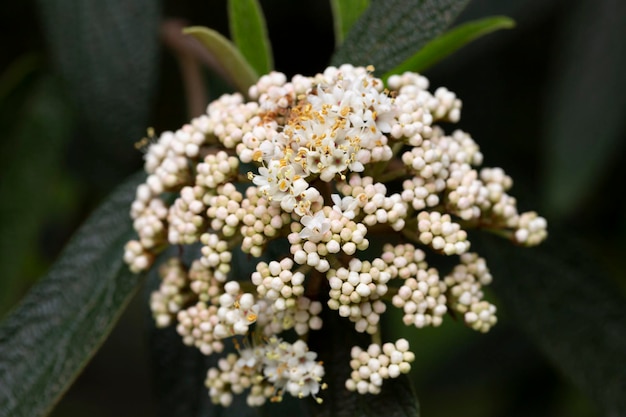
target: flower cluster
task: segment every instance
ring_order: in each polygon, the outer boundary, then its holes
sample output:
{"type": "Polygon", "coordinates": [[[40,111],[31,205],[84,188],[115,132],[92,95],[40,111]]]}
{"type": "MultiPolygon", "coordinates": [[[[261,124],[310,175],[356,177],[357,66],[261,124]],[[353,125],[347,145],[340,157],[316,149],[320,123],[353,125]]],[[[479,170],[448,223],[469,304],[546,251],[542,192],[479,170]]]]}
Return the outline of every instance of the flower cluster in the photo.
{"type": "Polygon", "coordinates": [[[239,394],[248,388],[247,403],[251,406],[259,406],[265,404],[267,397],[272,401],[280,401],[285,391],[297,398],[312,396],[320,401],[316,396],[321,388],[325,388],[325,384],[321,382],[324,370],[321,364],[315,360],[317,356],[316,352],[309,351],[307,344],[303,341],[299,340],[292,344],[273,337],[268,340],[266,344],[239,349],[239,355],[232,353],[219,360],[218,367],[209,369],[205,383],[209,390],[209,394],[213,402],[226,406],[231,405],[233,393],[239,394]]]}
{"type": "Polygon", "coordinates": [[[485,168],[479,147],[468,133],[458,130],[446,134],[438,122],[457,123],[461,114],[461,101],[445,87],[429,93],[427,78],[411,72],[392,76],[384,83],[373,75],[373,69],[343,65],[310,77],[297,75],[290,80],[276,72],[264,76],[249,89],[247,98],[240,94],[223,95],[208,106],[207,113],[174,132],[165,132],[148,149],[145,158],[146,181],[139,186],[130,212],[138,237],[127,244],[123,258],[135,273],[148,269],[165,246],[178,245],[180,254],[199,254],[188,265],[177,257],[160,265],[161,285],[152,295],[151,306],[158,327],[174,324],[183,341],[208,355],[225,351],[225,339],[243,340],[245,346],[219,360],[218,368],[209,369],[206,382],[212,401],[228,406],[234,395],[246,392],[250,406],[281,399],[283,394],[320,399],[324,368],[306,342],[310,331],[324,329],[320,314],[325,307],[353,323],[355,331],[372,335],[370,347],[352,347],[352,373],[344,388],[361,393],[379,393],[384,380],[408,372],[415,357],[405,339],[384,343],[380,339],[381,317],[390,306],[402,310],[404,324],[411,327],[439,326],[448,314],[460,315],[467,326],[484,333],[496,323],[496,307],[484,299],[483,287],[492,279],[484,259],[472,251],[467,231],[472,226],[492,230],[521,246],[537,245],[547,237],[546,221],[534,212],[519,213],[516,199],[508,194],[513,180],[499,168],[485,168]],[[429,265],[426,259],[428,253],[459,260],[445,272],[429,265]],[[253,265],[247,270],[238,259],[253,265]]]}

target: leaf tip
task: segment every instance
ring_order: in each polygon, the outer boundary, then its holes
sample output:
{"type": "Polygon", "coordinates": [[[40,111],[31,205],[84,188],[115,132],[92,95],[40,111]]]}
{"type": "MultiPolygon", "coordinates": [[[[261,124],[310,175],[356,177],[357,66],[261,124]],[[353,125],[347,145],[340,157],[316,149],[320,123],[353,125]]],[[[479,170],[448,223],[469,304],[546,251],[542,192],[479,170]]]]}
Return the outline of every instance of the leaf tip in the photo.
{"type": "Polygon", "coordinates": [[[511,29],[516,27],[516,23],[515,20],[507,16],[497,16],[499,28],[504,29],[511,29]]]}

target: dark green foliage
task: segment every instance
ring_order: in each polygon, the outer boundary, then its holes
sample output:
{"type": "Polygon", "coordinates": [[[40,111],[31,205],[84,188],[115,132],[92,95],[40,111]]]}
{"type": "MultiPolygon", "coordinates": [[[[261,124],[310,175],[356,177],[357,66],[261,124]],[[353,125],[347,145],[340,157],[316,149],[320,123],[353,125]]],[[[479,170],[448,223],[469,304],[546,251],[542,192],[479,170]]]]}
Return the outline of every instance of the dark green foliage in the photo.
{"type": "Polygon", "coordinates": [[[442,33],[454,20],[463,9],[469,0],[393,0],[373,2],[349,32],[344,43],[337,51],[331,60],[334,65],[345,63],[356,65],[374,65],[378,73],[382,74],[392,69],[407,59],[428,42],[442,33]]]}
{"type": "Polygon", "coordinates": [[[382,78],[385,82],[389,76],[396,74],[401,74],[406,71],[410,71],[420,73],[434,65],[441,60],[457,51],[470,42],[494,31],[501,29],[509,29],[514,27],[514,23],[511,19],[501,16],[496,16],[466,23],[453,28],[436,38],[430,41],[409,58],[405,61],[385,74],[382,78]]]}
{"type": "Polygon", "coordinates": [[[143,178],[143,174],[134,178],[117,189],[80,229],[47,275],[40,280],[2,324],[0,328],[0,417],[26,417],[43,415],[51,409],[106,338],[133,294],[142,282],[141,276],[131,274],[122,259],[123,245],[132,235],[132,226],[127,214],[127,208],[134,198],[135,188],[143,178]]]}
{"type": "Polygon", "coordinates": [[[143,137],[148,126],[158,73],[159,39],[160,6],[158,1],[146,0],[118,0],[103,2],[98,1],[62,0],[50,1],[42,0],[37,2],[47,45],[52,59],[76,107],[85,144],[91,152],[98,153],[99,157],[91,161],[94,172],[88,172],[90,182],[109,189],[135,170],[131,166],[137,161],[132,145],[143,137]]]}
{"type": "MultiPolygon", "coordinates": [[[[28,274],[38,275],[42,256],[32,250],[37,246],[37,235],[51,215],[71,209],[64,199],[66,190],[67,175],[62,169],[63,156],[75,121],[68,101],[62,94],[58,79],[49,75],[42,75],[38,69],[24,70],[25,65],[42,65],[34,56],[25,56],[13,64],[8,71],[16,75],[10,89],[5,82],[7,95],[0,98],[0,125],[7,126],[0,149],[0,200],[3,204],[0,219],[0,304],[0,315],[4,315],[10,306],[32,282],[16,278],[28,274]],[[24,95],[22,100],[15,99],[20,94],[24,95]]],[[[9,81],[5,75],[2,81],[9,81]]]]}
{"type": "Polygon", "coordinates": [[[367,8],[369,7],[370,1],[368,0],[330,0],[333,17],[335,43],[338,47],[344,42],[345,37],[353,25],[367,8]]]}
{"type": "Polygon", "coordinates": [[[620,291],[588,257],[588,253],[582,243],[567,233],[556,230],[540,248],[525,249],[503,244],[500,238],[483,234],[473,236],[476,249],[485,256],[495,277],[493,287],[502,302],[502,306],[531,337],[543,352],[583,391],[598,403],[606,416],[623,415],[626,411],[626,375],[621,364],[626,364],[626,299],[620,291]]]}
{"type": "Polygon", "coordinates": [[[558,35],[561,40],[562,49],[556,50],[552,81],[547,92],[546,106],[550,110],[546,116],[545,164],[547,186],[545,192],[547,206],[554,215],[569,215],[575,212],[577,206],[586,200],[605,174],[606,162],[613,163],[624,148],[624,137],[626,102],[626,95],[617,92],[626,91],[626,56],[622,40],[626,38],[626,3],[618,1],[597,2],[586,0],[578,3],[568,11],[567,22],[560,28],[558,35]]]}

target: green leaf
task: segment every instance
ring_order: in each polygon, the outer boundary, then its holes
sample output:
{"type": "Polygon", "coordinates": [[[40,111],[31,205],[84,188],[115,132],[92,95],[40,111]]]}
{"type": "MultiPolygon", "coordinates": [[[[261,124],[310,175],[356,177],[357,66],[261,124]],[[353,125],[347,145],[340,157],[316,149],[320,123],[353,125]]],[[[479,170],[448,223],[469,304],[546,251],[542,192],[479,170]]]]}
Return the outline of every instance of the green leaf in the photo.
{"type": "Polygon", "coordinates": [[[127,210],[134,198],[136,187],[145,175],[134,177],[116,190],[89,218],[72,239],[47,275],[38,282],[0,326],[0,417],[28,417],[45,415],[61,397],[102,343],[143,279],[130,273],[122,259],[124,243],[134,234],[127,210]]]}
{"type": "Polygon", "coordinates": [[[231,36],[234,43],[250,65],[255,70],[257,74],[268,74],[273,68],[273,63],[271,45],[268,35],[264,15],[258,0],[228,0],[228,13],[231,36]]]}
{"type": "Polygon", "coordinates": [[[428,42],[441,34],[454,20],[470,0],[391,0],[372,3],[351,29],[342,45],[336,52],[331,61],[334,66],[346,63],[363,66],[374,65],[378,73],[386,73],[407,59],[428,42]]]}
{"type": "Polygon", "coordinates": [[[626,2],[602,1],[584,1],[575,2],[564,24],[559,26],[560,32],[554,47],[554,66],[550,73],[554,76],[546,82],[547,90],[545,107],[545,150],[543,163],[547,178],[544,196],[549,210],[553,216],[566,216],[576,212],[581,204],[596,192],[597,186],[609,173],[609,168],[615,167],[619,155],[624,149],[626,95],[620,92],[626,91],[626,46],[623,41],[626,37],[626,2]]]}
{"type": "Polygon", "coordinates": [[[0,106],[2,106],[7,99],[14,91],[18,89],[21,84],[25,82],[29,76],[35,74],[42,66],[41,58],[37,55],[31,53],[29,54],[24,54],[16,59],[4,70],[0,74],[0,106]]]}
{"type": "Polygon", "coordinates": [[[404,374],[398,378],[384,381],[381,394],[373,396],[360,394],[348,391],[345,387],[345,381],[350,377],[351,369],[349,363],[351,358],[350,353],[352,346],[358,345],[365,348],[370,342],[370,335],[355,332],[353,323],[325,308],[321,316],[324,322],[324,327],[319,331],[312,332],[309,337],[309,345],[312,350],[318,353],[318,359],[324,363],[325,371],[324,381],[328,384],[328,389],[321,392],[320,396],[323,400],[322,404],[315,404],[311,402],[310,414],[315,417],[333,417],[337,416],[354,417],[419,417],[419,405],[410,381],[404,374]]]}
{"type": "Polygon", "coordinates": [[[335,40],[336,47],[342,44],[346,35],[354,24],[362,14],[369,6],[370,0],[330,0],[333,17],[335,40]]]}
{"type": "Polygon", "coordinates": [[[470,42],[476,39],[499,29],[508,29],[513,28],[515,24],[513,20],[507,17],[499,16],[494,16],[462,24],[448,31],[426,44],[415,54],[401,64],[385,74],[382,78],[385,82],[392,75],[397,74],[401,74],[407,71],[421,72],[453,53],[470,42]]]}
{"type": "Polygon", "coordinates": [[[622,365],[626,364],[626,298],[613,283],[603,275],[600,267],[594,263],[588,250],[568,234],[552,230],[549,239],[537,248],[520,248],[509,244],[494,236],[483,234],[472,236],[473,247],[485,257],[494,277],[492,287],[502,302],[502,306],[519,324],[553,363],[585,393],[600,406],[605,416],[626,415],[626,368],[622,365]]]}
{"type": "Polygon", "coordinates": [[[183,32],[196,38],[208,51],[217,61],[226,74],[229,74],[230,80],[234,85],[242,94],[247,95],[248,88],[258,80],[258,75],[246,60],[242,54],[233,43],[219,33],[211,29],[205,27],[194,26],[185,29],[183,32]]]}
{"type": "Polygon", "coordinates": [[[149,124],[159,68],[159,43],[160,2],[151,0],[112,0],[104,2],[95,0],[37,0],[37,4],[42,23],[43,37],[47,42],[48,51],[65,84],[67,93],[73,100],[80,119],[84,148],[76,150],[95,155],[84,162],[83,178],[92,190],[107,192],[133,172],[137,164],[137,153],[132,151],[133,144],[145,135],[145,129],[149,124]]]}
{"type": "Polygon", "coordinates": [[[67,204],[59,190],[63,183],[63,163],[75,121],[67,99],[63,95],[58,80],[51,76],[44,74],[25,86],[23,95],[17,100],[0,104],[0,113],[4,116],[11,111],[15,112],[0,147],[0,199],[3,203],[2,214],[0,218],[0,300],[0,315],[4,314],[8,308],[31,283],[38,273],[25,273],[37,258],[38,239],[45,221],[67,204]]]}

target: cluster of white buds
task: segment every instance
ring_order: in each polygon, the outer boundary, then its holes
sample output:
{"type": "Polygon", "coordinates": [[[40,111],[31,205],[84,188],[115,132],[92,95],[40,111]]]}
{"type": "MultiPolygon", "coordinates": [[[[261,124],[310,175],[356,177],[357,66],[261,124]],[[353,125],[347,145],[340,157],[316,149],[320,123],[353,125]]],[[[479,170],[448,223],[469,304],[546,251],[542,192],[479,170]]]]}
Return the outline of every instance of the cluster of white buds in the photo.
{"type": "Polygon", "coordinates": [[[356,391],[361,394],[377,394],[381,392],[381,388],[384,380],[391,378],[396,378],[409,372],[411,368],[410,363],[414,361],[415,357],[414,353],[409,350],[409,342],[405,339],[400,339],[393,343],[387,342],[382,345],[378,344],[371,344],[365,351],[358,346],[352,347],[350,365],[352,369],[351,375],[345,384],[346,388],[350,391],[356,391]]]}
{"type": "Polygon", "coordinates": [[[465,322],[474,329],[482,332],[486,332],[497,322],[495,306],[483,300],[483,296],[482,287],[491,283],[492,277],[487,267],[484,259],[479,257],[476,253],[467,253],[460,256],[461,264],[457,265],[450,274],[446,276],[444,280],[449,289],[449,304],[452,309],[464,315],[465,322]]]}
{"type": "Polygon", "coordinates": [[[397,276],[405,281],[392,298],[393,305],[398,308],[402,308],[404,313],[403,322],[407,325],[413,325],[418,328],[431,325],[435,327],[440,325],[447,310],[446,286],[444,282],[440,280],[437,269],[429,268],[425,260],[425,253],[410,244],[394,246],[386,245],[384,249],[383,258],[388,260],[397,270],[397,276]]]}
{"type": "Polygon", "coordinates": [[[159,290],[155,291],[151,294],[150,305],[157,327],[165,327],[169,326],[176,315],[188,302],[192,297],[187,284],[187,272],[178,258],[172,258],[158,268],[161,279],[159,290]]]}
{"type": "Polygon", "coordinates": [[[359,332],[366,332],[372,334],[377,332],[381,314],[386,310],[386,305],[381,299],[388,291],[387,283],[392,275],[386,270],[386,264],[380,259],[376,259],[372,262],[362,261],[357,258],[352,258],[347,268],[342,267],[337,270],[330,270],[327,275],[328,282],[330,287],[328,305],[333,310],[338,310],[340,316],[349,318],[355,325],[355,329],[359,332]]]}
{"type": "Polygon", "coordinates": [[[468,133],[458,130],[448,134],[437,122],[457,123],[461,114],[461,101],[445,87],[429,93],[428,79],[413,73],[391,76],[385,84],[373,75],[373,68],[342,65],[311,77],[296,75],[291,80],[277,71],[262,77],[249,89],[247,98],[238,93],[223,96],[211,103],[205,113],[175,132],[165,132],[148,148],[145,158],[146,181],[138,187],[130,211],[137,237],[126,245],[124,259],[134,272],[147,270],[167,245],[177,245],[181,256],[165,262],[161,270],[161,284],[152,296],[151,307],[158,326],[175,325],[184,342],[207,355],[224,351],[226,339],[243,339],[248,347],[229,354],[208,372],[206,383],[213,401],[228,406],[235,395],[246,391],[248,404],[256,406],[289,395],[319,399],[324,369],[306,343],[311,330],[324,330],[321,314],[324,307],[337,312],[336,320],[349,320],[357,332],[370,334],[373,343],[365,350],[356,345],[352,350],[352,373],[345,388],[360,393],[379,393],[384,380],[408,372],[414,357],[405,339],[386,344],[380,341],[382,316],[390,306],[402,310],[404,324],[413,328],[439,326],[448,314],[461,314],[467,326],[485,333],[496,323],[496,308],[484,299],[483,289],[492,279],[484,260],[470,250],[468,227],[491,229],[519,245],[534,246],[546,238],[546,221],[534,212],[518,213],[516,199],[508,194],[513,180],[499,168],[483,168],[481,150],[468,133]],[[427,253],[461,259],[452,271],[440,271],[426,262],[427,253]]]}

